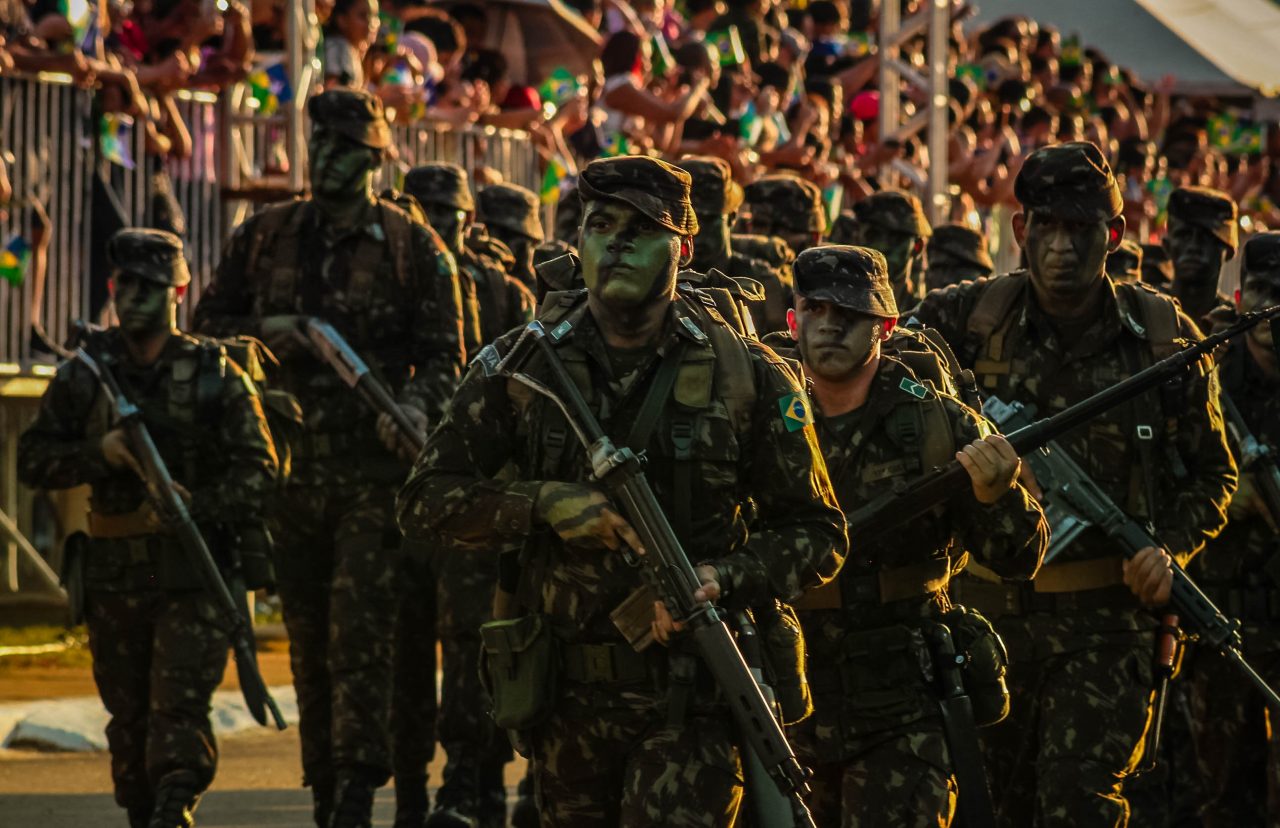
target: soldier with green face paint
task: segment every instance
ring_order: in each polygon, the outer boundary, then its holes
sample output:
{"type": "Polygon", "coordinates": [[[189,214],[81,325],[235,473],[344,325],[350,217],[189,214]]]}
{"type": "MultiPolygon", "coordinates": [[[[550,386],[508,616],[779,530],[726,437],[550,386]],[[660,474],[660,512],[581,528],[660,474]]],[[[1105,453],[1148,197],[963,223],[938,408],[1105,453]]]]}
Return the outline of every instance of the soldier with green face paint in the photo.
{"type": "Polygon", "coordinates": [[[899,307],[907,308],[923,297],[926,291],[922,263],[926,243],[932,232],[919,199],[912,194],[897,190],[881,190],[854,204],[854,212],[857,219],[856,237],[859,245],[877,250],[885,257],[899,307]]]}
{"type": "Polygon", "coordinates": [[[994,272],[994,264],[989,254],[986,236],[963,225],[957,224],[947,224],[933,229],[926,247],[926,271],[924,280],[926,290],[934,290],[962,282],[991,276],[994,272]]]}
{"type": "MultiPolygon", "coordinates": [[[[444,535],[479,553],[512,542],[527,543],[514,592],[526,616],[519,628],[543,630],[519,652],[544,652],[538,667],[556,671],[554,682],[519,686],[540,716],[521,717],[521,738],[529,748],[543,825],[606,826],[731,826],[741,801],[741,772],[730,713],[717,702],[713,683],[662,607],[654,603],[623,551],[640,552],[637,534],[593,478],[585,451],[554,404],[495,369],[518,340],[514,331],[480,353],[401,492],[398,515],[406,534],[444,535]],[[626,614],[626,636],[612,620],[626,614]]],[[[797,383],[783,361],[765,347],[740,337],[688,287],[677,288],[677,271],[690,259],[698,224],[690,202],[690,175],[649,157],[601,159],[585,167],[578,184],[584,210],[579,247],[585,291],[563,293],[545,303],[541,318],[565,367],[611,438],[645,453],[653,490],[703,583],[697,593],[732,610],[788,598],[833,576],[847,544],[797,383]]],[[[520,656],[497,640],[486,639],[492,680],[501,680],[520,656]]],[[[555,385],[542,358],[534,357],[521,369],[535,381],[555,385]]]]}
{"type": "Polygon", "coordinates": [[[750,216],[743,231],[750,234],[782,237],[795,255],[820,243],[826,230],[826,215],[821,190],[813,183],[790,174],[770,174],[762,177],[744,188],[744,211],[750,216]]]}
{"type": "MultiPolygon", "coordinates": [[[[190,828],[197,800],[214,778],[218,755],[209,715],[211,696],[223,677],[229,643],[220,612],[180,544],[149,503],[141,472],[123,429],[110,420],[112,409],[95,376],[83,362],[74,359],[61,366],[44,395],[37,418],[18,440],[18,477],[27,485],[57,490],[87,484],[91,487],[88,539],[76,534],[66,546],[82,568],[85,590],[84,612],[98,693],[111,717],[106,730],[116,802],[127,810],[130,828],[190,828]]],[[[121,325],[90,335],[82,346],[111,373],[142,417],[216,559],[224,565],[247,552],[238,543],[239,528],[260,519],[274,489],[277,461],[258,390],[216,342],[177,331],[176,312],[190,279],[180,239],[162,230],[126,229],[108,240],[112,301],[121,325]]]]}
{"type": "Polygon", "coordinates": [[[274,516],[278,575],[299,708],[304,783],[312,788],[316,823],[323,828],[360,828],[369,824],[374,791],[388,780],[392,769],[388,730],[392,685],[392,647],[401,541],[392,516],[393,492],[407,465],[391,418],[374,414],[328,365],[308,352],[298,332],[309,316],[331,323],[389,388],[407,417],[424,432],[440,415],[457,382],[463,362],[461,298],[455,261],[434,232],[389,202],[374,198],[371,179],[392,139],[378,99],[361,91],[331,90],[307,102],[312,124],[309,151],[312,198],[263,210],[237,228],[195,314],[197,329],[221,335],[260,334],[282,360],[283,387],[299,398],[306,423],[293,452],[293,471],[274,516]]]}
{"type": "Polygon", "coordinates": [[[784,329],[791,295],[788,274],[764,261],[734,248],[730,232],[743,199],[743,189],[732,179],[732,172],[727,162],[720,158],[695,156],[682,159],[678,165],[690,174],[692,180],[691,199],[699,224],[699,232],[694,241],[694,253],[689,268],[704,274],[715,268],[728,276],[753,279],[764,288],[765,300],[749,304],[755,329],[761,334],[784,329]]]}
{"type": "Polygon", "coordinates": [[[515,256],[516,264],[511,274],[532,292],[535,286],[533,267],[534,249],[545,240],[540,214],[542,206],[536,194],[520,185],[500,183],[486,186],[477,194],[478,220],[483,222],[490,235],[505,244],[515,256]]]}
{"type": "Polygon", "coordinates": [[[1173,276],[1168,293],[1178,299],[1186,313],[1202,327],[1207,324],[1207,317],[1214,309],[1232,304],[1230,299],[1219,291],[1221,270],[1238,249],[1238,210],[1235,201],[1225,193],[1205,187],[1180,187],[1170,195],[1168,205],[1169,226],[1163,243],[1173,265],[1173,276]]]}
{"type": "MultiPolygon", "coordinates": [[[[1226,444],[1215,373],[1202,362],[1181,381],[1121,406],[1058,440],[1060,446],[1123,511],[1151,527],[1165,548],[1145,547],[1129,560],[1100,528],[1086,527],[1041,568],[1030,588],[1010,587],[990,572],[957,583],[957,600],[992,617],[1010,652],[1010,716],[983,731],[987,762],[1002,823],[1011,826],[1125,826],[1130,812],[1122,787],[1137,765],[1150,720],[1156,619],[1146,608],[1167,604],[1172,583],[1171,556],[1185,563],[1224,527],[1226,505],[1236,485],[1236,468],[1226,444]]],[[[1036,407],[1037,416],[1048,416],[1114,385],[1201,334],[1175,302],[1138,283],[1116,283],[1105,277],[1105,259],[1123,237],[1122,197],[1108,162],[1094,144],[1074,142],[1037,149],[1025,160],[1013,188],[1023,209],[1012,220],[1030,269],[934,291],[909,315],[942,333],[964,367],[972,369],[983,394],[1036,407]]]]}

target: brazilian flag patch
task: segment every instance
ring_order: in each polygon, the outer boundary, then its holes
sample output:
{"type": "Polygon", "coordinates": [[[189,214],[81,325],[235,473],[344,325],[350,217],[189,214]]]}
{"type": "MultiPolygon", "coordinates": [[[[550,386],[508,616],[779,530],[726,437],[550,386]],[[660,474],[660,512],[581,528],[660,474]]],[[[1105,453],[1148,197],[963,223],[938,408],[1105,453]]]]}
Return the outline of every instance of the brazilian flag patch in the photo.
{"type": "Polygon", "coordinates": [[[814,423],[812,411],[806,398],[803,393],[791,393],[780,398],[778,402],[781,415],[788,432],[794,432],[814,423]]]}

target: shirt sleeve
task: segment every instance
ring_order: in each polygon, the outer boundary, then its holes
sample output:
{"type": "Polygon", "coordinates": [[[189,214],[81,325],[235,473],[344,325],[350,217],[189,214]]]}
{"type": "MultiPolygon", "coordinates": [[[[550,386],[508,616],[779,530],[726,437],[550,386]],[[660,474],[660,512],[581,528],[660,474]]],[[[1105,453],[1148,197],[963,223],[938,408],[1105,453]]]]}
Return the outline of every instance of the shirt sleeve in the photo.
{"type": "Polygon", "coordinates": [[[410,333],[412,341],[414,374],[401,393],[401,402],[426,413],[432,422],[438,422],[460,376],[464,361],[462,300],[457,265],[437,235],[430,229],[414,224],[412,228],[413,238],[413,261],[417,282],[416,314],[410,333]]]}
{"type": "Polygon", "coordinates": [[[77,360],[71,360],[60,368],[43,395],[36,419],[19,438],[17,458],[19,481],[30,487],[50,489],[65,489],[104,479],[113,473],[102,454],[99,437],[87,434],[90,414],[99,392],[95,377],[77,360]]]}
{"type": "Polygon", "coordinates": [[[269,502],[278,469],[278,459],[268,426],[260,394],[239,366],[228,359],[222,385],[223,403],[217,430],[219,450],[218,472],[193,500],[192,514],[197,518],[232,523],[258,517],[269,502]]]}

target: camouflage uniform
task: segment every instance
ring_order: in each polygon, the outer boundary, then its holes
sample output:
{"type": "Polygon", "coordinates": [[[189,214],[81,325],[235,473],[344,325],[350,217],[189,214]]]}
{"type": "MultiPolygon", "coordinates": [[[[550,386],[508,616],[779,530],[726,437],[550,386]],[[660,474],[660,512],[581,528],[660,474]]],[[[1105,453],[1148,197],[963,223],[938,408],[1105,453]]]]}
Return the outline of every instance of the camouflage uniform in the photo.
{"type": "MultiPolygon", "coordinates": [[[[435,733],[448,756],[442,787],[437,796],[437,808],[487,820],[484,824],[503,824],[506,813],[502,767],[512,757],[506,737],[495,728],[488,714],[487,698],[479,681],[479,626],[492,618],[492,603],[498,575],[498,555],[462,556],[450,554],[442,540],[434,539],[430,565],[435,582],[420,584],[421,589],[435,589],[434,635],[422,628],[410,644],[418,658],[434,658],[434,642],[437,634],[441,643],[443,677],[435,733]]],[[[463,276],[477,287],[480,346],[533,319],[534,299],[529,289],[508,274],[515,260],[502,241],[489,237],[481,225],[470,226],[464,250],[455,251],[463,276]]],[[[477,208],[463,169],[453,164],[435,163],[412,169],[405,180],[407,189],[425,203],[434,203],[471,213],[477,208]]],[[[479,201],[488,206],[490,219],[497,217],[499,222],[520,194],[507,185],[494,185],[483,190],[479,201]]],[[[421,715],[434,709],[434,676],[429,697],[420,699],[421,715]]],[[[396,733],[408,745],[417,744],[417,730],[396,733]]],[[[413,589],[408,600],[415,601],[419,588],[413,589]]]]}
{"type": "Polygon", "coordinates": [[[1105,267],[1108,275],[1114,282],[1135,282],[1142,281],[1143,261],[1143,248],[1137,243],[1127,238],[1122,240],[1119,247],[1115,250],[1108,254],[1105,267]]]}
{"type": "MultiPolygon", "coordinates": [[[[1238,245],[1238,210],[1235,201],[1226,193],[1206,187],[1180,187],[1170,194],[1168,205],[1169,222],[1165,248],[1172,237],[1198,229],[1210,234],[1226,247],[1228,260],[1235,255],[1238,245]]],[[[1228,310],[1234,305],[1229,297],[1219,292],[1205,298],[1196,286],[1179,277],[1176,261],[1173,261],[1174,273],[1168,288],[1169,294],[1179,299],[1186,313],[1203,329],[1209,324],[1209,315],[1216,309],[1228,310]]]]}
{"type": "Polygon", "coordinates": [[[926,290],[938,289],[967,280],[973,280],[994,275],[994,264],[989,254],[987,239],[985,235],[960,224],[946,224],[933,229],[926,246],[926,261],[927,267],[924,280],[926,290]]]}
{"type": "MultiPolygon", "coordinates": [[[[1217,654],[1198,652],[1189,668],[1191,676],[1192,726],[1206,795],[1200,814],[1206,827],[1273,824],[1280,819],[1280,733],[1256,690],[1237,671],[1226,666],[1217,654]]],[[[1272,686],[1280,685],[1280,618],[1276,615],[1274,566],[1280,547],[1276,515],[1267,515],[1265,505],[1256,495],[1252,475],[1245,473],[1230,509],[1231,521],[1224,532],[1193,562],[1192,575],[1221,609],[1244,622],[1245,649],[1253,665],[1272,686]]],[[[1225,394],[1237,405],[1252,435],[1274,453],[1280,450],[1280,381],[1263,373],[1242,338],[1233,341],[1220,363],[1219,373],[1225,394]]],[[[1244,278],[1270,284],[1273,297],[1280,287],[1280,233],[1270,232],[1253,237],[1244,246],[1244,278]]],[[[1230,324],[1234,313],[1214,314],[1220,324],[1230,324]]]]}
{"type": "MultiPolygon", "coordinates": [[[[375,415],[354,391],[345,386],[330,366],[303,352],[283,359],[283,386],[301,402],[306,424],[294,452],[294,469],[274,520],[279,581],[299,708],[304,781],[314,789],[320,819],[339,785],[337,804],[348,787],[359,798],[386,781],[392,769],[387,729],[392,689],[392,659],[400,538],[392,514],[394,486],[404,475],[404,463],[378,440],[375,415]]],[[[195,311],[196,327],[214,334],[257,333],[263,317],[294,314],[319,317],[333,324],[404,405],[437,419],[457,382],[463,358],[461,303],[455,262],[436,234],[384,200],[369,202],[364,220],[339,239],[326,231],[322,212],[311,201],[302,201],[263,210],[235,230],[214,279],[195,311]]],[[[348,132],[350,139],[375,149],[389,146],[390,137],[375,97],[346,90],[326,93],[308,102],[313,123],[348,132]]]]}
{"type": "Polygon", "coordinates": [[[744,211],[749,217],[749,233],[757,235],[770,235],[782,237],[796,254],[818,243],[827,228],[827,219],[821,190],[815,184],[791,174],[778,173],[764,176],[744,188],[744,211]]]}
{"type": "Polygon", "coordinates": [[[764,288],[765,301],[751,305],[752,324],[760,334],[786,329],[786,313],[791,297],[789,274],[765,261],[736,249],[727,235],[726,221],[730,225],[743,200],[743,190],[733,179],[728,163],[716,157],[690,157],[680,161],[679,166],[690,174],[692,180],[691,201],[699,222],[700,231],[694,242],[694,256],[688,268],[703,273],[716,269],[729,276],[753,279],[764,288]]]}
{"type": "MultiPolygon", "coordinates": [[[[857,221],[857,244],[873,248],[889,257],[890,250],[883,247],[884,238],[878,231],[886,231],[896,244],[898,239],[910,238],[921,244],[923,253],[923,242],[929,238],[932,232],[920,201],[915,195],[899,190],[881,190],[854,204],[853,208],[857,221]],[[879,247],[872,242],[880,242],[883,246],[879,247]]],[[[904,309],[911,306],[925,295],[925,280],[920,272],[920,253],[912,253],[903,263],[902,267],[890,272],[898,306],[904,309]]]]}
{"type": "Polygon", "coordinates": [[[855,244],[857,237],[857,218],[850,212],[842,212],[832,222],[828,232],[826,241],[831,244],[850,245],[855,244]]]}
{"type": "MultiPolygon", "coordinates": [[[[112,427],[110,408],[95,376],[80,360],[64,363],[45,392],[37,418],[17,445],[19,477],[26,485],[57,489],[91,485],[90,539],[84,554],[85,609],[95,681],[111,718],[107,730],[116,802],[128,810],[132,826],[171,828],[179,822],[148,822],[176,792],[188,804],[210,785],[216,771],[217,749],[209,719],[210,700],[226,665],[228,639],[215,602],[203,592],[203,583],[176,537],[161,531],[147,502],[144,485],[132,471],[108,467],[99,444],[112,427]]],[[[241,528],[253,524],[273,489],[278,462],[257,390],[212,341],[173,331],[156,362],[144,368],[131,360],[118,327],[90,336],[85,348],[112,371],[128,399],[142,410],[143,419],[174,479],[192,494],[191,510],[217,560],[225,566],[242,550],[236,542],[241,528]]],[[[160,230],[123,230],[110,241],[107,253],[113,265],[160,284],[182,286],[190,282],[179,239],[160,230]]]]}
{"type": "Polygon", "coordinates": [[[477,219],[485,224],[491,234],[504,243],[516,256],[516,269],[509,272],[530,291],[534,290],[535,282],[533,270],[533,249],[544,241],[544,232],[540,216],[542,205],[537,195],[525,188],[513,184],[501,183],[484,187],[477,196],[478,210],[477,219]]]}
{"type": "MultiPolygon", "coordinates": [[[[575,440],[552,440],[567,425],[550,403],[488,371],[516,340],[508,334],[473,365],[401,493],[399,515],[406,534],[440,533],[479,548],[531,539],[526,595],[550,619],[562,658],[558,699],[549,720],[528,734],[544,826],[730,825],[741,797],[741,776],[729,718],[714,700],[706,673],[700,670],[680,723],[669,721],[667,671],[675,656],[660,646],[635,653],[612,625],[608,613],[637,588],[637,575],[620,554],[568,545],[535,521],[535,503],[546,480],[590,481],[584,453],[575,440]],[[495,477],[509,462],[514,475],[495,477]]],[[[802,392],[774,353],[738,338],[685,289],[671,305],[665,342],[686,342],[675,390],[679,405],[666,405],[645,445],[652,484],[693,561],[715,565],[729,607],[749,606],[798,592],[832,575],[846,546],[810,426],[784,423],[778,406],[802,392]],[[691,468],[677,464],[671,436],[677,422],[692,424],[691,468]],[[752,498],[758,518],[748,539],[745,498],[752,498]],[[688,496],[677,499],[678,480],[697,484],[688,496]]],[[[597,323],[582,301],[556,305],[571,331],[556,344],[610,435],[621,443],[634,421],[657,353],[638,354],[616,372],[597,323]]],[[[680,236],[696,233],[687,173],[652,159],[633,157],[596,161],[585,170],[578,186],[589,199],[620,199],[680,236]]],[[[547,383],[547,371],[535,362],[524,369],[547,383]]],[[[684,664],[685,644],[674,647],[684,664]]]]}
{"type": "MultiPolygon", "coordinates": [[[[1048,536],[1039,506],[1019,484],[993,505],[984,505],[969,493],[885,537],[860,544],[832,584],[807,594],[797,605],[808,648],[809,679],[814,697],[814,715],[790,730],[802,761],[815,770],[811,806],[818,826],[857,825],[934,826],[950,824],[957,788],[939,710],[935,679],[920,668],[927,647],[919,630],[923,619],[939,620],[951,606],[946,589],[949,575],[963,549],[1008,579],[1026,579],[1036,570],[1048,536]]],[[[840,503],[858,505],[951,459],[956,449],[993,432],[985,418],[901,360],[890,338],[864,405],[846,414],[824,418],[816,401],[819,441],[840,503]],[[904,438],[903,422],[925,424],[933,439],[929,447],[904,438]],[[923,398],[906,389],[923,385],[923,398]]],[[[883,256],[865,248],[824,246],[801,253],[796,262],[796,289],[804,298],[825,300],[862,313],[896,319],[898,314],[883,256]]]]}
{"type": "MultiPolygon", "coordinates": [[[[994,617],[1010,652],[1012,715],[984,732],[987,758],[1003,820],[1010,826],[1126,825],[1128,808],[1120,788],[1138,760],[1150,710],[1154,621],[1122,583],[1118,550],[1096,527],[1086,531],[1038,574],[1031,591],[966,578],[957,590],[958,600],[994,617]]],[[[1129,376],[1178,338],[1197,338],[1196,326],[1172,304],[1142,286],[1104,282],[1101,308],[1076,330],[1059,331],[1033,298],[1026,272],[957,285],[929,295],[914,313],[921,323],[937,328],[954,348],[962,364],[975,370],[984,393],[1035,405],[1042,415],[1053,414],[1129,376]]],[[[1168,550],[1184,562],[1224,526],[1226,501],[1235,486],[1235,467],[1225,443],[1216,379],[1201,366],[1182,383],[1115,409],[1057,440],[1111,498],[1140,520],[1150,520],[1168,550]],[[1139,424],[1156,439],[1145,473],[1140,442],[1131,437],[1139,424]]],[[[1078,143],[1046,147],[1027,158],[1014,188],[1025,209],[1051,211],[1073,221],[1098,221],[1119,215],[1122,200],[1108,165],[1093,145],[1078,143]]]]}
{"type": "Polygon", "coordinates": [[[1161,244],[1139,244],[1143,254],[1141,270],[1141,277],[1143,282],[1163,292],[1167,292],[1168,285],[1172,280],[1172,265],[1167,252],[1161,244]]]}

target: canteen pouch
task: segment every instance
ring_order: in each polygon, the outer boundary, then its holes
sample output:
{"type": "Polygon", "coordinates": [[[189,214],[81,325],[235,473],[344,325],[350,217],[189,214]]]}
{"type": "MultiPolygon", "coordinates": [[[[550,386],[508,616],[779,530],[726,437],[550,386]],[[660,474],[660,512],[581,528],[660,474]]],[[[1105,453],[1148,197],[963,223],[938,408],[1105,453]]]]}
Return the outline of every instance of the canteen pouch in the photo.
{"type": "Polygon", "coordinates": [[[524,731],[539,725],[549,717],[557,700],[557,687],[559,660],[556,643],[548,617],[541,614],[529,614],[514,619],[490,621],[480,626],[482,646],[481,679],[491,699],[493,719],[499,727],[513,731],[524,731]]]}
{"type": "Polygon", "coordinates": [[[789,605],[774,601],[774,605],[753,610],[762,642],[768,681],[773,690],[780,709],[782,724],[790,726],[801,722],[812,714],[814,707],[806,669],[807,652],[802,628],[794,610],[789,605]]]}
{"type": "Polygon", "coordinates": [[[996,724],[1008,716],[1010,706],[1010,698],[1006,680],[1008,657],[1004,643],[989,621],[979,611],[961,606],[956,606],[942,616],[942,620],[951,630],[956,652],[965,656],[961,672],[966,693],[970,698],[976,724],[980,727],[996,724]]]}

